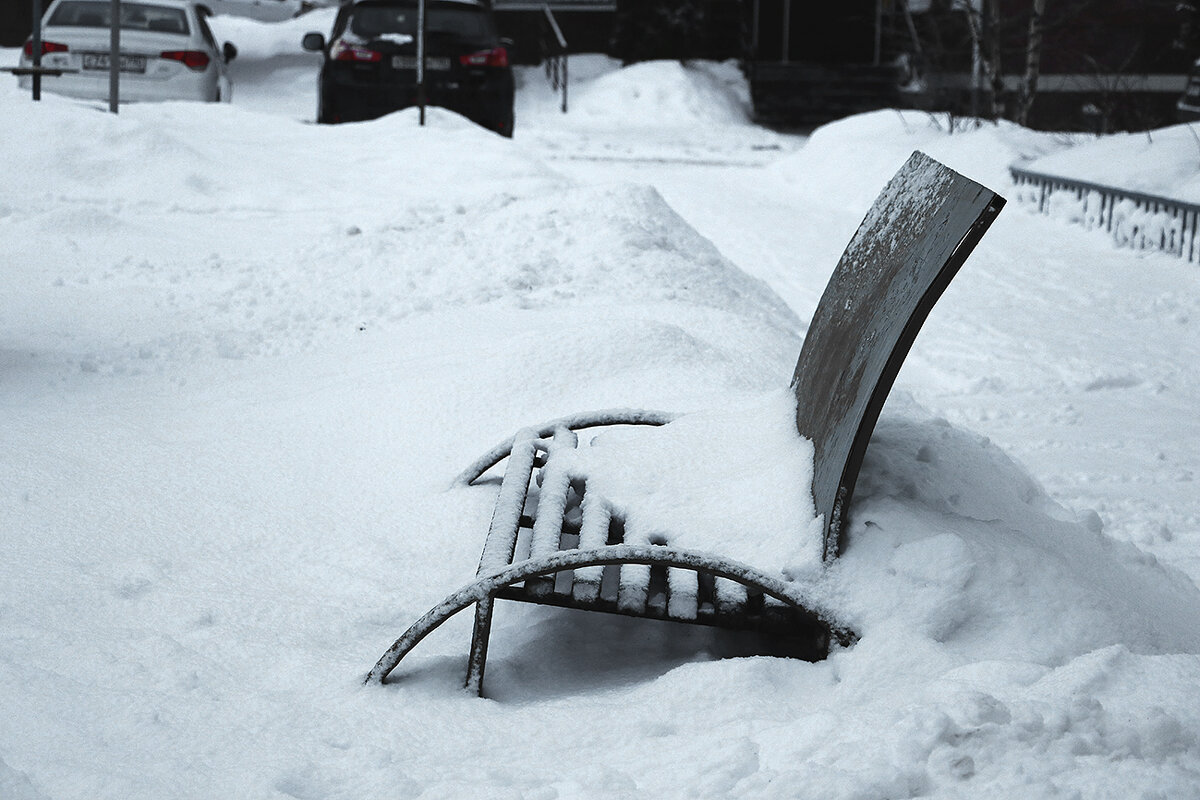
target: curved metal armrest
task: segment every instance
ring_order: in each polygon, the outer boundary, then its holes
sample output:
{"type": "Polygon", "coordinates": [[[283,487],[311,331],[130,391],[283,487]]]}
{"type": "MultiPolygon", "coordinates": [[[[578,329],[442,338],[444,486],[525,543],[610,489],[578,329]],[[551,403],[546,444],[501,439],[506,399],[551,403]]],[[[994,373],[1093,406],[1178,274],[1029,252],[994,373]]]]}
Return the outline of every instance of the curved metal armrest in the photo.
{"type": "Polygon", "coordinates": [[[762,592],[802,612],[805,616],[829,629],[832,640],[847,647],[858,638],[850,629],[834,621],[834,616],[796,585],[765,574],[747,565],[707,553],[654,545],[618,544],[588,549],[564,550],[544,558],[521,561],[481,576],[448,597],[415,622],[384,654],[366,677],[364,683],[382,683],[403,657],[429,633],[455,614],[473,604],[484,602],[501,588],[530,578],[581,567],[614,564],[634,564],[661,565],[707,572],[717,577],[729,579],[762,592]]]}
{"type": "MultiPolygon", "coordinates": [[[[673,412],[626,408],[619,408],[580,413],[551,420],[530,428],[540,437],[550,436],[557,428],[566,428],[573,431],[602,426],[631,425],[662,426],[681,416],[673,412]]],[[[509,437],[482,455],[455,479],[455,484],[469,485],[510,454],[515,437],[509,437]]]]}

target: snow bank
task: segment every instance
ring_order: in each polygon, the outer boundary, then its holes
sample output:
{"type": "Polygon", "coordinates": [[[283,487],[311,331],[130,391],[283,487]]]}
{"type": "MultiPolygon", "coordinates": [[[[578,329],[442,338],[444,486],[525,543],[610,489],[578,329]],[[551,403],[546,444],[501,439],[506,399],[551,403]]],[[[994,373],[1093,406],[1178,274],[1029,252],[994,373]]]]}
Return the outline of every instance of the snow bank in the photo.
{"type": "MultiPolygon", "coordinates": [[[[246,16],[238,16],[233,13],[221,13],[222,9],[218,9],[218,14],[210,19],[212,30],[219,41],[231,41],[238,49],[238,61],[258,61],[284,55],[297,55],[305,53],[300,46],[301,40],[307,32],[318,32],[328,36],[336,16],[336,8],[320,8],[294,18],[268,24],[246,16]]],[[[319,58],[312,56],[315,62],[319,63],[319,58]]]]}
{"type": "Polygon", "coordinates": [[[1180,126],[1137,134],[1120,134],[1098,138],[1066,151],[1035,160],[1026,168],[1049,179],[1077,180],[1107,188],[1077,189],[1027,183],[1018,185],[1015,198],[1029,207],[1061,221],[1103,232],[1115,246],[1139,250],[1159,251],[1186,259],[1194,244],[1194,232],[1185,230],[1185,212],[1178,208],[1165,208],[1153,198],[1194,202],[1200,195],[1200,169],[1196,165],[1200,141],[1191,125],[1180,126]],[[1119,196],[1124,193],[1146,193],[1149,198],[1119,196]]]}
{"type": "Polygon", "coordinates": [[[1083,139],[1074,147],[1040,157],[1020,165],[1032,171],[1052,176],[1078,180],[1200,204],[1200,128],[1193,124],[1182,124],[1170,127],[1138,133],[1121,133],[1083,139]]]}
{"type": "Polygon", "coordinates": [[[995,124],[916,111],[883,110],[850,117],[818,128],[799,152],[778,162],[773,169],[796,185],[798,191],[817,194],[826,202],[844,208],[868,209],[879,189],[915,150],[920,150],[984,185],[999,189],[1011,183],[1008,168],[1012,160],[1025,160],[1064,148],[1069,142],[1059,135],[1034,132],[1004,121],[995,124]]]}
{"type": "Polygon", "coordinates": [[[834,571],[848,580],[840,589],[851,606],[861,603],[865,631],[879,630],[897,640],[917,634],[975,659],[1019,659],[1054,665],[1116,643],[1138,653],[1200,653],[1200,593],[1188,578],[1131,545],[1110,540],[1090,517],[1081,522],[1049,499],[1028,473],[984,438],[962,431],[897,398],[878,427],[863,471],[851,535],[854,545],[834,571]],[[879,629],[869,618],[878,615],[879,629]]]}
{"type": "Polygon", "coordinates": [[[517,109],[520,118],[552,125],[594,129],[611,127],[684,128],[695,126],[747,126],[750,113],[750,104],[745,82],[735,62],[714,63],[706,62],[651,61],[620,68],[618,62],[601,56],[574,56],[570,58],[569,114],[562,115],[556,95],[542,76],[540,67],[520,69],[520,80],[523,90],[517,109]]]}
{"type": "Polygon", "coordinates": [[[608,500],[625,521],[626,543],[657,543],[718,554],[780,574],[811,576],[819,570],[822,551],[822,526],[811,500],[813,445],[795,432],[795,395],[784,389],[736,406],[691,414],[655,430],[613,431],[596,436],[575,454],[576,467],[588,477],[588,488],[608,500]]]}

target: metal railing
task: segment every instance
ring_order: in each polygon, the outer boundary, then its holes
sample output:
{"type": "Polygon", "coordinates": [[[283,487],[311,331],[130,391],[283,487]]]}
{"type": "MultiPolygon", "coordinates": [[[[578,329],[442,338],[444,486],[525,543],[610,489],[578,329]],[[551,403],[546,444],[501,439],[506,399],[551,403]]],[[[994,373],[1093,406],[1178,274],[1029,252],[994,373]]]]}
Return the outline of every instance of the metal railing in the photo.
{"type": "Polygon", "coordinates": [[[1037,208],[1039,213],[1068,221],[1091,230],[1103,230],[1118,247],[1161,252],[1194,262],[1200,261],[1200,239],[1196,235],[1200,222],[1200,205],[1173,199],[1030,171],[1013,166],[1010,171],[1016,186],[1015,199],[1023,205],[1037,208]]]}
{"type": "Polygon", "coordinates": [[[568,95],[569,75],[568,44],[556,19],[548,3],[543,3],[542,9],[549,31],[554,38],[549,47],[542,45],[546,54],[544,61],[546,75],[554,91],[561,93],[561,109],[564,114],[568,112],[568,95]]]}

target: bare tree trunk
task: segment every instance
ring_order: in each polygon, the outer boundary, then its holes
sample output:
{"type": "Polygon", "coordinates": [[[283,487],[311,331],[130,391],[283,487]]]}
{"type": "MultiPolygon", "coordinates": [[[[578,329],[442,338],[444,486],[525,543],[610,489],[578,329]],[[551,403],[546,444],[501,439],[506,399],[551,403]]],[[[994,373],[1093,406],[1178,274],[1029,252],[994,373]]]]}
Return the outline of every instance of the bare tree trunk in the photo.
{"type": "Polygon", "coordinates": [[[1003,88],[1001,73],[999,27],[999,0],[981,0],[978,10],[968,4],[966,11],[972,45],[973,60],[972,77],[972,112],[992,120],[998,119],[1001,114],[1000,96],[1003,88]],[[980,88],[983,94],[982,103],[978,97],[980,88]]]}
{"type": "Polygon", "coordinates": [[[1033,0],[1029,22],[1025,69],[1021,84],[1016,117],[1016,121],[1023,126],[1027,125],[1028,117],[1037,89],[1039,75],[1044,26],[1045,0],[1033,0]]]}
{"type": "Polygon", "coordinates": [[[985,22],[983,27],[984,59],[990,91],[991,105],[989,117],[994,121],[1002,116],[1003,108],[1002,102],[1003,82],[1001,67],[1000,16],[999,0],[983,0],[985,22]]]}

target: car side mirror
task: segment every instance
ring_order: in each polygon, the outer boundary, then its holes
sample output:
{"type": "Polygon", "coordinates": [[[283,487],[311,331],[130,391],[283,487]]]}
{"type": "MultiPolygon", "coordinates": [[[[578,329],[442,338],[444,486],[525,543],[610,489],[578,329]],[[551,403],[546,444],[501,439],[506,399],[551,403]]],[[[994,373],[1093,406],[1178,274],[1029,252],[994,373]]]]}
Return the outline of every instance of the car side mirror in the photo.
{"type": "Polygon", "coordinates": [[[223,56],[226,63],[232,62],[237,56],[238,52],[236,47],[231,42],[224,42],[222,50],[223,56]]]}
{"type": "Polygon", "coordinates": [[[304,50],[316,52],[322,52],[325,48],[325,41],[324,37],[321,33],[311,32],[304,35],[301,43],[304,50]]]}

